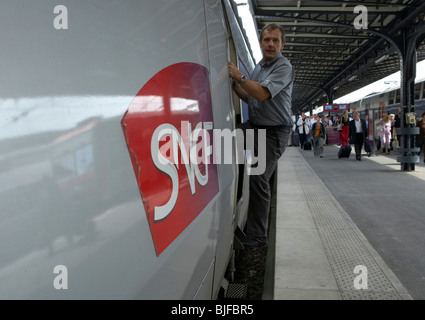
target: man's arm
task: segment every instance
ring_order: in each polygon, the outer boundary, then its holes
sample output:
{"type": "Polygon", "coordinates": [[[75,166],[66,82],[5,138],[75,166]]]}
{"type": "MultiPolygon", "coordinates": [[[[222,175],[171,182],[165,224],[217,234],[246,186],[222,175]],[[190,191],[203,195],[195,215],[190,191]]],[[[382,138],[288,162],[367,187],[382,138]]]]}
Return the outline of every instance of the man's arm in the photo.
{"type": "Polygon", "coordinates": [[[247,92],[243,89],[241,85],[240,85],[235,81],[233,79],[233,88],[234,92],[238,95],[238,97],[247,103],[248,103],[248,98],[249,96],[247,92]]]}
{"type": "Polygon", "coordinates": [[[238,83],[243,73],[237,69],[237,67],[231,62],[229,62],[229,76],[238,84],[234,86],[235,93],[243,100],[247,102],[248,96],[252,96],[255,99],[261,102],[271,97],[271,95],[268,89],[264,87],[259,83],[248,79],[243,83],[239,85],[238,83]]]}

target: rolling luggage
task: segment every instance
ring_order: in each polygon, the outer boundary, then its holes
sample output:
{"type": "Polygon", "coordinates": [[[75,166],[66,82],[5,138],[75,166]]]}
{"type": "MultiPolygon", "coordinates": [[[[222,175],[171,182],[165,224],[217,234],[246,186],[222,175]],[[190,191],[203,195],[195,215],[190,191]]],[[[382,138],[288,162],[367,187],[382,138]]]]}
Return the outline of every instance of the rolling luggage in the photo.
{"type": "Polygon", "coordinates": [[[312,146],[310,142],[305,142],[304,146],[304,150],[311,150],[312,148],[312,146]]]}
{"type": "Polygon", "coordinates": [[[348,146],[341,146],[338,152],[338,158],[346,158],[348,159],[350,155],[352,149],[350,145],[346,145],[348,146]]]}
{"type": "Polygon", "coordinates": [[[299,146],[299,141],[300,141],[299,137],[299,133],[295,131],[294,133],[293,131],[292,138],[292,146],[299,146]]]}
{"type": "Polygon", "coordinates": [[[369,157],[370,157],[370,156],[372,152],[372,148],[370,144],[370,142],[367,138],[364,142],[364,148],[369,157]]]}

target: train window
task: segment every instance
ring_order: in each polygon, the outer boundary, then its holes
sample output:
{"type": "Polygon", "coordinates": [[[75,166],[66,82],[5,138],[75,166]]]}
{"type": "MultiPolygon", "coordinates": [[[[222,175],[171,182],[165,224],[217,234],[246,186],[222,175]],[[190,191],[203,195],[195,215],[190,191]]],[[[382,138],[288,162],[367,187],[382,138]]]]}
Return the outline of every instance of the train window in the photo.
{"type": "Polygon", "coordinates": [[[415,85],[415,100],[421,100],[423,99],[424,87],[424,82],[420,82],[415,85]]]}
{"type": "Polygon", "coordinates": [[[400,97],[400,92],[399,90],[395,90],[395,103],[393,104],[397,104],[401,102],[400,97]]]}
{"type": "Polygon", "coordinates": [[[420,95],[420,84],[416,84],[415,87],[415,100],[418,100],[420,95]]]}

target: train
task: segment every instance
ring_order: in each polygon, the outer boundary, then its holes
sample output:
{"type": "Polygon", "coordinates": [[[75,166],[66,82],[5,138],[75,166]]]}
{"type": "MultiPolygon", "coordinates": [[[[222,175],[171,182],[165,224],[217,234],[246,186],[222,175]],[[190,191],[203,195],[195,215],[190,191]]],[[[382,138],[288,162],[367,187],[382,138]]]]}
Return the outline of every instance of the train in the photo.
{"type": "MultiPolygon", "coordinates": [[[[341,115],[343,110],[347,110],[350,112],[357,111],[364,120],[367,115],[369,123],[374,125],[369,125],[369,140],[375,148],[379,138],[377,135],[376,124],[382,118],[384,114],[392,114],[401,116],[400,91],[400,86],[396,84],[380,92],[374,92],[354,101],[348,103],[330,104],[325,105],[317,109],[318,114],[332,117],[336,115],[341,115]]],[[[420,77],[415,80],[415,109],[416,119],[420,120],[425,110],[425,79],[420,77]]],[[[332,137],[332,143],[339,143],[339,135],[336,131],[336,127],[327,127],[328,137],[332,137]]]]}
{"type": "MultiPolygon", "coordinates": [[[[367,115],[370,123],[374,124],[373,126],[369,126],[369,139],[374,144],[380,139],[377,135],[376,124],[382,118],[384,114],[393,114],[402,116],[401,112],[400,93],[400,85],[394,85],[381,92],[372,93],[363,98],[348,104],[350,111],[355,111],[359,112],[361,118],[363,118],[367,115]]],[[[420,78],[415,81],[415,107],[416,119],[420,120],[422,115],[425,110],[425,92],[424,87],[425,79],[420,78]]]]}
{"type": "MultiPolygon", "coordinates": [[[[367,110],[372,110],[376,113],[380,113],[385,112],[389,114],[397,114],[400,107],[400,85],[395,85],[381,92],[375,92],[368,95],[363,98],[353,102],[349,103],[350,110],[355,110],[362,114],[366,114],[367,110]]],[[[415,83],[415,111],[419,118],[424,110],[425,108],[425,94],[424,87],[425,79],[417,79],[415,83]]]]}
{"type": "Polygon", "coordinates": [[[2,41],[0,75],[0,299],[216,299],[225,294],[231,279],[237,240],[247,218],[249,195],[249,149],[237,160],[236,147],[220,152],[232,155],[233,162],[213,161],[217,142],[212,135],[216,130],[233,132],[239,122],[244,121],[244,105],[233,93],[228,73],[228,60],[249,74],[253,69],[254,61],[238,19],[236,8],[231,0],[91,0],[63,0],[59,6],[47,0],[16,0],[1,4],[0,29],[2,41]],[[193,146],[201,146],[193,152],[204,161],[193,161],[192,154],[193,146]],[[180,158],[187,161],[172,162],[180,158]]]}

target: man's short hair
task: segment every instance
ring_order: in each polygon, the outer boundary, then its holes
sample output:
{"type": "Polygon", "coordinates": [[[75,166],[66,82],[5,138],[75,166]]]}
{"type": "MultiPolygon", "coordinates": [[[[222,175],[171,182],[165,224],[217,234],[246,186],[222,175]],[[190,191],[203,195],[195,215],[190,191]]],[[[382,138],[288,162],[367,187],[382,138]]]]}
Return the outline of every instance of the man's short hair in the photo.
{"type": "Polygon", "coordinates": [[[260,33],[260,42],[261,42],[263,38],[263,34],[264,30],[271,31],[278,29],[280,30],[281,34],[281,39],[283,43],[285,43],[285,39],[286,35],[284,29],[279,25],[274,23],[270,23],[270,24],[265,25],[262,29],[260,33]]]}

